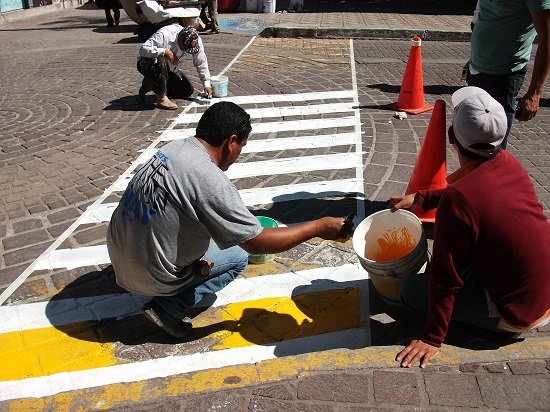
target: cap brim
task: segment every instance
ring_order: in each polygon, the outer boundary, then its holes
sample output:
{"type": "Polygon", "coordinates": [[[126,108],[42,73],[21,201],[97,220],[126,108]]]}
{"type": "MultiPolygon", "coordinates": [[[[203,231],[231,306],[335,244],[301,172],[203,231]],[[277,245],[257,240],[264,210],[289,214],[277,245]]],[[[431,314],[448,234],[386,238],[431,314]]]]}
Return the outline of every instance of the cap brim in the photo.
{"type": "Polygon", "coordinates": [[[199,52],[200,50],[200,46],[197,45],[197,46],[193,48],[189,48],[185,50],[187,53],[191,54],[195,54],[199,52]]]}
{"type": "Polygon", "coordinates": [[[451,98],[453,107],[458,106],[463,100],[476,95],[486,93],[483,89],[475,86],[467,86],[457,90],[453,93],[451,98]]]}

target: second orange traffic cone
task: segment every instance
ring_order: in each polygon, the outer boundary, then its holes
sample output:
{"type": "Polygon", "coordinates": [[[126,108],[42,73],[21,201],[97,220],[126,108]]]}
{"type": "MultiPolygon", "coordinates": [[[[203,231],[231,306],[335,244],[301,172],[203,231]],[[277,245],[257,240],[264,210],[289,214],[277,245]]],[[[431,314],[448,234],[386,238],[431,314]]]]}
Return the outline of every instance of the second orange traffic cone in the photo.
{"type": "Polygon", "coordinates": [[[424,92],[421,47],[421,38],[416,36],[410,40],[414,43],[411,47],[410,52],[397,102],[390,105],[391,108],[411,114],[419,114],[431,110],[434,105],[427,105],[424,100],[424,92]]]}
{"type": "MultiPolygon", "coordinates": [[[[420,190],[435,190],[447,187],[446,178],[446,105],[444,100],[437,100],[432,114],[424,140],[405,194],[415,193],[420,190]]],[[[420,208],[412,210],[419,218],[422,222],[435,222],[435,215],[436,209],[425,211],[420,208]]]]}

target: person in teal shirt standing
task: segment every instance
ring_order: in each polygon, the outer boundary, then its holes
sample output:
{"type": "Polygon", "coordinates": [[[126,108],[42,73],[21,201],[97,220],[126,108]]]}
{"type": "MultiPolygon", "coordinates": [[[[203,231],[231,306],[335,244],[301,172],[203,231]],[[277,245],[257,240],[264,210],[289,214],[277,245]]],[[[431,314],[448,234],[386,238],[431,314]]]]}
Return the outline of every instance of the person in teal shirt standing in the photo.
{"type": "Polygon", "coordinates": [[[468,85],[483,88],[504,107],[507,115],[508,127],[502,147],[505,148],[514,116],[521,121],[528,121],[536,115],[544,82],[550,70],[550,0],[480,0],[478,19],[473,30],[471,41],[470,76],[468,85]],[[524,81],[533,43],[538,35],[538,45],[531,80],[525,95],[516,100],[524,81]]]}

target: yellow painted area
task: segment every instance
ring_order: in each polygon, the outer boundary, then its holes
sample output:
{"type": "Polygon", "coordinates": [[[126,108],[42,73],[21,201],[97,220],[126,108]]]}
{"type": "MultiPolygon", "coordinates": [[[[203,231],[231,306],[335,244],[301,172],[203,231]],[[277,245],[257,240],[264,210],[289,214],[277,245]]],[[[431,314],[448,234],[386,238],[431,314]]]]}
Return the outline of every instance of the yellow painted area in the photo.
{"type": "MultiPolygon", "coordinates": [[[[224,349],[270,343],[350,328],[359,327],[360,311],[360,290],[351,288],[304,294],[293,297],[277,297],[231,304],[225,307],[211,309],[198,316],[194,324],[195,329],[204,337],[209,336],[218,342],[212,349],[224,349]]],[[[90,369],[114,365],[120,363],[115,357],[115,343],[102,343],[101,331],[95,322],[82,322],[57,328],[51,327],[0,334],[0,345],[3,349],[0,353],[0,380],[14,380],[49,375],[60,372],[67,372],[90,369]]]]}
{"type": "Polygon", "coordinates": [[[99,343],[91,324],[85,323],[79,323],[68,326],[64,331],[52,327],[5,333],[0,335],[0,366],[0,380],[15,380],[53,374],[55,373],[82,370],[113,365],[117,363],[114,354],[114,345],[110,343],[99,343]]]}
{"type": "MultiPolygon", "coordinates": [[[[9,401],[5,406],[7,411],[28,411],[37,410],[60,411],[77,411],[104,410],[127,406],[129,401],[137,401],[145,403],[177,396],[196,394],[207,391],[215,391],[261,384],[294,378],[298,375],[306,372],[313,373],[320,371],[334,371],[351,368],[357,370],[368,368],[398,368],[394,358],[401,346],[386,346],[351,350],[341,349],[268,360],[253,364],[240,365],[183,374],[162,379],[116,384],[103,387],[78,390],[37,399],[22,399],[9,401]],[[227,383],[230,376],[232,383],[227,383]]],[[[454,360],[454,364],[469,362],[490,362],[537,359],[545,358],[550,350],[550,341],[546,339],[536,339],[531,341],[510,345],[509,349],[505,348],[489,351],[475,351],[444,345],[439,355],[431,364],[436,365],[448,364],[443,359],[454,360]]]]}
{"type": "Polygon", "coordinates": [[[248,278],[276,274],[281,272],[281,267],[275,261],[272,261],[261,264],[248,264],[245,271],[239,276],[243,278],[248,278]]]}
{"type": "Polygon", "coordinates": [[[361,297],[359,288],[348,288],[350,289],[333,290],[302,294],[292,297],[265,298],[258,300],[231,304],[224,308],[221,321],[227,326],[227,329],[214,335],[220,341],[213,349],[221,349],[266,344],[358,327],[360,326],[360,301],[361,297]]]}

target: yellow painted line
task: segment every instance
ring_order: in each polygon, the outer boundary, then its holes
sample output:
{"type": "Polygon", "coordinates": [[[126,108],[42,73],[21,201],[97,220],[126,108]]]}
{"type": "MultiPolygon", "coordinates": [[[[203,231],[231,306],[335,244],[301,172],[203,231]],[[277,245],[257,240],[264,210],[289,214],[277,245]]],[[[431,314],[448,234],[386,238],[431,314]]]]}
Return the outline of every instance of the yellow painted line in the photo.
{"type": "Polygon", "coordinates": [[[220,342],[214,345],[213,349],[223,349],[241,347],[257,344],[266,344],[360,327],[360,304],[361,294],[359,288],[348,288],[350,289],[331,290],[313,293],[308,293],[293,297],[267,298],[249,302],[229,304],[222,313],[222,322],[239,321],[234,326],[234,332],[227,331],[227,333],[218,335],[220,342]]]}
{"type": "Polygon", "coordinates": [[[72,324],[66,334],[52,327],[5,333],[0,335],[0,366],[0,380],[14,380],[49,375],[60,372],[66,372],[83,370],[114,365],[117,361],[114,355],[114,344],[98,342],[98,337],[95,333],[93,324],[87,323],[72,324]]]}
{"type": "MultiPolygon", "coordinates": [[[[308,293],[292,297],[267,298],[230,304],[216,310],[207,311],[194,322],[194,327],[208,329],[210,333],[203,335],[217,342],[211,349],[220,350],[272,343],[358,327],[360,316],[360,289],[350,288],[308,293]]],[[[54,327],[41,328],[0,334],[0,345],[3,349],[0,353],[0,381],[6,381],[50,375],[61,372],[79,371],[109,366],[123,363],[115,357],[115,343],[102,343],[102,335],[101,326],[94,322],[82,322],[64,326],[62,331],[54,327]]]]}
{"type": "MultiPolygon", "coordinates": [[[[394,358],[398,350],[402,348],[397,346],[373,347],[356,350],[341,349],[263,361],[258,363],[220,368],[215,370],[207,370],[152,380],[111,385],[103,387],[77,390],[37,399],[23,399],[13,400],[5,403],[7,411],[47,410],[52,411],[74,411],[105,410],[118,407],[128,406],[129,402],[141,402],[146,403],[177,396],[186,396],[206,391],[210,392],[263,384],[293,378],[305,372],[393,368],[398,369],[394,358]]],[[[550,339],[533,339],[494,350],[475,351],[445,345],[430,364],[434,366],[473,362],[478,363],[501,362],[513,360],[545,359],[550,351],[550,339]]]]}

